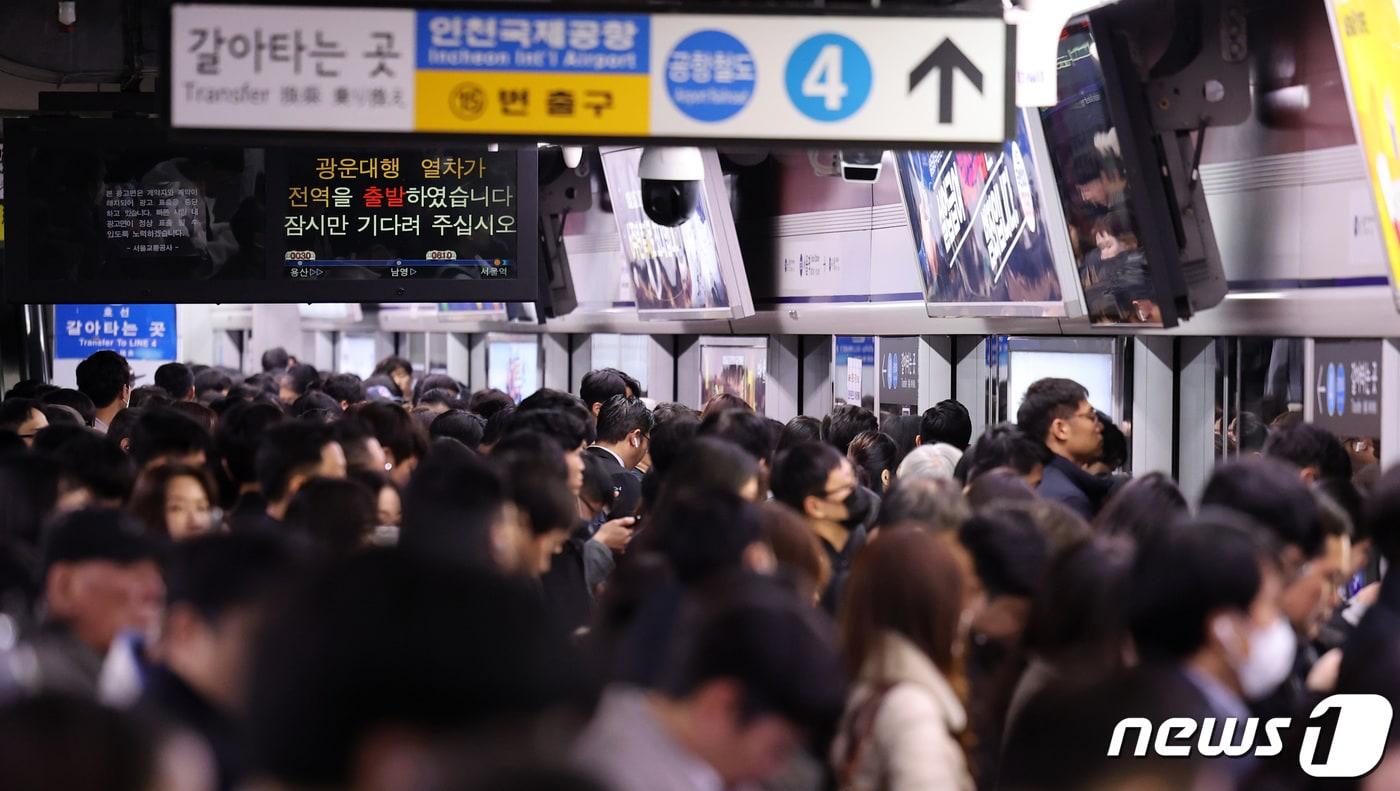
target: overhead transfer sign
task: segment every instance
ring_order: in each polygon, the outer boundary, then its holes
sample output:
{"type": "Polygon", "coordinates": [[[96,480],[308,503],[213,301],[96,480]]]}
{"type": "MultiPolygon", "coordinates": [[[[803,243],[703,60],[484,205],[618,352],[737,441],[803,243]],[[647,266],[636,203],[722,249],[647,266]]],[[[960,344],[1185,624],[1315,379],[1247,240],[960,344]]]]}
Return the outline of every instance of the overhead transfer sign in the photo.
{"type": "Polygon", "coordinates": [[[620,140],[773,140],[869,143],[895,147],[946,144],[987,147],[1008,140],[1013,130],[1013,34],[999,15],[854,15],[630,13],[382,9],[177,3],[172,6],[170,53],[170,118],[174,128],[476,134],[496,138],[620,140]]]}

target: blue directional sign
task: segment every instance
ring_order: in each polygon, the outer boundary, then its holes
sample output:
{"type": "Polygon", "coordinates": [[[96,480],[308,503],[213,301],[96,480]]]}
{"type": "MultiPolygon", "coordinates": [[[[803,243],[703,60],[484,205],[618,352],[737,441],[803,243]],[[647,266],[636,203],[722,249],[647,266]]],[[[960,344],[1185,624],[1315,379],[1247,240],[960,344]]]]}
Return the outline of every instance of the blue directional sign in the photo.
{"type": "Polygon", "coordinates": [[[870,61],[863,49],[848,37],[837,34],[828,33],[809,37],[795,49],[787,64],[786,77],[788,94],[794,105],[805,115],[817,121],[830,122],[845,119],[860,110],[870,95],[873,77],[870,61]]]}
{"type": "Polygon", "coordinates": [[[172,361],[177,359],[177,337],[176,306],[171,304],[122,305],[118,304],[95,305],[58,304],[55,309],[55,359],[83,359],[100,350],[113,350],[130,360],[172,361]]]}
{"type": "Polygon", "coordinates": [[[679,110],[689,117],[702,122],[714,122],[726,120],[741,111],[752,98],[757,77],[753,56],[742,42],[734,36],[719,30],[703,30],[688,35],[669,54],[666,65],[666,81],[668,93],[679,110]]]}

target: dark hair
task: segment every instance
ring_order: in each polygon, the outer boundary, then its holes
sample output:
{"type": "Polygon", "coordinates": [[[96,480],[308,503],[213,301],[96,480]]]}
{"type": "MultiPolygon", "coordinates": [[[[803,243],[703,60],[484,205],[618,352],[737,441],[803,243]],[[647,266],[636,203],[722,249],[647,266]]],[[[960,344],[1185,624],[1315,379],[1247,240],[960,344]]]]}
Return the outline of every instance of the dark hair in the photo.
{"type": "Polygon", "coordinates": [[[1134,559],[1134,543],[1129,539],[1100,536],[1075,542],[1056,555],[1050,564],[1043,584],[1033,599],[1023,636],[1024,650],[1045,659],[1072,662],[1075,673],[1102,673],[1116,669],[1121,665],[1128,628],[1127,602],[1134,559]]]}
{"type": "Polygon", "coordinates": [[[919,434],[922,444],[929,445],[941,442],[952,446],[961,451],[966,451],[971,440],[972,426],[970,414],[964,405],[954,399],[946,399],[925,411],[921,417],[919,427],[919,434]]]}
{"type": "Polygon", "coordinates": [[[1093,521],[1096,532],[1111,536],[1125,536],[1140,543],[1155,531],[1166,528],[1189,514],[1188,503],[1175,482],[1165,473],[1153,472],[1129,481],[1113,494],[1093,521]]]}
{"type": "Polygon", "coordinates": [[[414,409],[439,405],[449,410],[466,411],[466,402],[462,400],[457,392],[444,388],[434,388],[422,392],[414,409]]]}
{"type": "Polygon", "coordinates": [[[857,678],[869,659],[881,653],[885,634],[892,631],[916,646],[944,675],[954,680],[958,674],[954,658],[954,645],[957,639],[964,595],[963,574],[947,544],[938,537],[921,530],[898,529],[863,548],[844,587],[839,613],[841,651],[849,677],[857,678]]]}
{"type": "Polygon", "coordinates": [[[1032,596],[1039,588],[1049,563],[1050,552],[1047,540],[1029,512],[1021,509],[990,506],[975,513],[958,531],[959,540],[972,556],[976,572],[989,597],[1005,595],[1032,596]]]}
{"type": "Polygon", "coordinates": [[[47,448],[45,452],[59,464],[59,484],[60,492],[86,487],[99,499],[125,502],[130,495],[135,481],[136,473],[129,456],[116,444],[90,430],[74,427],[60,435],[55,426],[41,432],[35,443],[36,451],[42,443],[47,448]],[[51,446],[44,441],[50,433],[63,437],[62,442],[51,446]]]}
{"type": "Polygon", "coordinates": [[[760,539],[759,519],[756,507],[731,490],[684,487],[665,493],[648,518],[649,523],[647,547],[665,555],[681,584],[692,586],[725,573],[740,570],[745,549],[760,539]]]}
{"type": "Polygon", "coordinates": [[[479,416],[466,411],[453,409],[437,416],[430,425],[429,434],[432,439],[447,437],[458,440],[474,451],[482,444],[486,422],[479,416]]]}
{"type": "Polygon", "coordinates": [[[120,397],[122,389],[132,384],[132,371],[126,359],[114,351],[104,350],[95,353],[78,364],[76,371],[77,389],[89,397],[97,408],[103,408],[110,405],[120,397]]]}
{"type": "MultiPolygon", "coordinates": [[[[412,378],[414,370],[412,363],[403,357],[391,356],[383,359],[376,365],[371,375],[375,377],[387,377],[392,384],[394,371],[402,369],[412,378]]],[[[399,391],[397,384],[393,382],[392,391],[402,398],[408,398],[411,394],[399,391]]]]}
{"type": "Polygon", "coordinates": [[[771,549],[782,571],[795,576],[794,583],[804,598],[816,600],[829,583],[832,572],[831,564],[819,538],[808,526],[803,516],[790,507],[773,499],[758,504],[762,537],[771,549]]]}
{"type": "Polygon", "coordinates": [[[427,439],[425,433],[403,408],[395,404],[384,402],[367,402],[359,405],[350,413],[367,424],[382,447],[393,455],[396,464],[401,464],[412,458],[422,458],[427,452],[427,439]]]}
{"type": "Polygon", "coordinates": [[[212,435],[217,425],[218,419],[217,413],[211,408],[195,401],[179,401],[168,407],[173,411],[189,418],[202,426],[208,435],[212,435]]]}
{"type": "Polygon", "coordinates": [[[228,409],[221,418],[216,429],[215,444],[230,477],[238,484],[257,482],[256,452],[260,438],[268,428],[286,419],[280,407],[264,402],[239,402],[228,409]]]}
{"type": "Polygon", "coordinates": [[[71,791],[143,791],[152,787],[159,775],[154,734],[133,713],[99,704],[95,700],[49,692],[32,697],[17,697],[0,707],[0,775],[12,791],[40,791],[53,788],[71,791]]]}
{"type": "Polygon", "coordinates": [[[154,384],[163,390],[175,401],[183,400],[190,396],[194,386],[194,375],[188,366],[177,362],[171,362],[159,366],[154,375],[154,384]]]}
{"type": "Polygon", "coordinates": [[[129,441],[139,419],[145,410],[140,408],[128,408],[118,412],[110,422],[105,437],[111,442],[120,448],[123,440],[129,441]]]}
{"type": "Polygon", "coordinates": [[[196,398],[202,400],[208,392],[229,392],[233,387],[233,379],[225,372],[216,368],[207,368],[195,374],[193,380],[196,398]]]}
{"type": "Polygon", "coordinates": [[[588,441],[591,422],[586,422],[570,412],[548,409],[530,409],[518,408],[511,417],[505,436],[525,431],[532,431],[548,435],[567,451],[575,450],[588,441]]]}
{"type": "MultiPolygon", "coordinates": [[[[593,442],[595,437],[594,419],[590,408],[584,405],[581,399],[568,393],[548,388],[541,388],[521,402],[517,410],[522,413],[539,410],[548,410],[565,413],[574,417],[583,425],[586,442],[593,442]]],[[[561,436],[561,444],[565,444],[561,436]]]]}
{"type": "Polygon", "coordinates": [[[580,497],[592,503],[599,503],[605,510],[610,509],[616,499],[617,491],[614,487],[612,472],[602,460],[593,454],[584,454],[582,458],[584,463],[583,482],[580,497]]]}
{"type": "Polygon", "coordinates": [[[885,489],[882,473],[888,472],[892,483],[896,466],[895,461],[898,454],[898,448],[894,440],[884,433],[873,431],[866,431],[856,436],[850,444],[847,456],[853,463],[860,484],[878,493],[885,489]]]}
{"type": "Polygon", "coordinates": [[[590,410],[594,404],[605,404],[614,396],[626,396],[629,389],[633,397],[639,397],[643,395],[639,381],[616,368],[604,368],[590,371],[583,375],[579,389],[579,395],[590,410]]]}
{"type": "Polygon", "coordinates": [[[1096,417],[1102,429],[1102,445],[1099,461],[1112,471],[1116,471],[1124,467],[1128,460],[1128,449],[1126,436],[1113,420],[1111,416],[1096,409],[1096,417]]]}
{"type": "Polygon", "coordinates": [[[696,436],[705,437],[713,437],[724,440],[743,449],[758,462],[771,464],[774,451],[774,447],[766,419],[750,411],[733,409],[710,413],[701,422],[696,436]]]}
{"type": "Polygon", "coordinates": [[[487,419],[483,430],[482,445],[493,446],[507,433],[513,420],[516,409],[513,405],[504,409],[498,410],[487,419]]]}
{"type": "Polygon", "coordinates": [[[1331,433],[1320,427],[1309,423],[1300,423],[1295,425],[1281,428],[1271,432],[1263,448],[1263,455],[1289,463],[1301,469],[1312,467],[1318,470],[1318,478],[1349,480],[1352,474],[1351,459],[1339,439],[1331,433]]]}
{"type": "Polygon", "coordinates": [[[458,399],[463,395],[463,388],[454,378],[447,374],[437,373],[427,375],[415,383],[414,390],[415,404],[419,403],[426,394],[433,390],[447,390],[453,400],[458,399]]]}
{"type": "MultiPolygon", "coordinates": [[[[50,425],[59,424],[66,424],[81,427],[87,427],[82,418],[73,408],[62,405],[50,404],[45,404],[40,406],[41,411],[50,425]]],[[[3,429],[3,431],[10,432],[17,431],[17,429],[3,429]]]]}
{"type": "Polygon", "coordinates": [[[261,357],[261,368],[264,373],[270,373],[283,371],[287,368],[290,362],[290,356],[284,348],[280,347],[275,347],[265,351],[261,357]]]}
{"type": "Polygon", "coordinates": [[[338,401],[333,397],[321,391],[311,390],[298,397],[295,402],[291,405],[290,410],[293,417],[318,420],[324,422],[338,419],[343,413],[338,401]]]}
{"type": "Polygon", "coordinates": [[[685,418],[694,418],[698,421],[700,416],[698,411],[686,405],[675,402],[660,402],[652,411],[658,427],[670,420],[685,418]]]}
{"type": "Polygon", "coordinates": [[[197,481],[203,490],[211,508],[218,503],[217,488],[207,469],[178,464],[158,465],[142,473],[138,478],[127,510],[142,522],[148,534],[154,538],[171,539],[165,516],[167,491],[170,483],[176,478],[188,477],[197,481]]]}
{"type": "Polygon", "coordinates": [[[1269,429],[1255,413],[1245,411],[1238,415],[1236,432],[1239,451],[1263,451],[1270,435],[1269,429]]]}
{"type": "Polygon", "coordinates": [[[1193,520],[1153,533],[1138,551],[1128,596],[1130,628],[1140,656],[1147,660],[1177,661],[1189,656],[1206,644],[1206,617],[1223,608],[1247,610],[1256,597],[1262,583],[1261,563],[1272,554],[1262,532],[1245,518],[1223,511],[1209,509],[1193,520]]]}
{"type": "Polygon", "coordinates": [[[417,468],[402,495],[403,523],[400,535],[400,547],[421,557],[437,559],[477,568],[494,568],[490,529],[501,516],[508,498],[506,483],[496,464],[456,443],[439,443],[417,468]]]}
{"type": "Polygon", "coordinates": [[[256,605],[265,600],[294,567],[293,557],[281,539],[268,533],[216,534],[198,536],[174,545],[167,553],[162,564],[169,606],[182,603],[191,606],[206,622],[216,623],[232,609],[256,605]]]}
{"type": "Polygon", "coordinates": [[[686,447],[697,435],[701,422],[698,416],[693,414],[677,415],[668,421],[657,423],[650,436],[650,453],[652,464],[651,473],[648,478],[655,476],[658,480],[672,468],[686,447]]]}
{"type": "Polygon", "coordinates": [[[660,684],[661,692],[673,698],[684,698],[713,680],[728,679],[737,683],[743,691],[742,713],[746,721],[768,713],[817,731],[834,724],[844,705],[845,681],[829,632],[812,608],[776,582],[749,574],[716,581],[714,590],[695,595],[676,628],[681,637],[673,649],[660,684]]]}
{"type": "Polygon", "coordinates": [[[1282,462],[1266,458],[1253,458],[1224,463],[1216,467],[1201,497],[1200,507],[1217,506],[1239,512],[1271,532],[1280,545],[1298,547],[1307,558],[1315,557],[1323,549],[1323,535],[1316,502],[1294,468],[1282,462]]]}
{"type": "Polygon", "coordinates": [[[517,432],[503,439],[492,451],[491,458],[505,475],[513,500],[522,513],[528,517],[531,532],[536,535],[543,535],[556,530],[570,530],[579,519],[577,501],[568,488],[569,472],[561,446],[548,436],[533,432],[517,432]]]}
{"type": "Polygon", "coordinates": [[[683,448],[678,458],[667,469],[662,483],[661,500],[683,491],[694,492],[723,491],[737,495],[746,482],[757,477],[759,473],[757,462],[744,449],[725,440],[711,437],[697,437],[683,448]]]}
{"type": "Polygon", "coordinates": [[[316,545],[334,554],[345,554],[358,550],[374,529],[377,519],[377,493],[358,480],[321,478],[309,479],[293,496],[286,512],[285,524],[289,530],[308,538],[316,545]]]}
{"type": "Polygon", "coordinates": [[[474,392],[468,400],[467,409],[472,412],[481,416],[489,422],[494,415],[503,410],[515,408],[515,403],[509,395],[497,389],[485,389],[474,392]]]}
{"type": "Polygon", "coordinates": [[[328,426],[304,421],[288,421],[267,427],[263,432],[256,454],[256,469],[263,496],[270,502],[279,502],[287,496],[291,480],[297,474],[308,474],[322,463],[322,450],[334,441],[328,426]]]}
{"type": "Polygon", "coordinates": [[[654,418],[650,410],[637,398],[628,398],[624,396],[612,396],[603,405],[597,417],[597,438],[599,442],[614,443],[621,442],[633,431],[641,431],[642,436],[649,436],[654,426],[654,418]]]}
{"type": "Polygon", "coordinates": [[[156,408],[169,406],[175,402],[163,389],[152,385],[143,385],[132,390],[130,396],[129,407],[135,409],[156,408]]]}
{"type": "Polygon", "coordinates": [[[968,452],[968,458],[966,482],[971,483],[985,473],[996,468],[1009,467],[1021,475],[1030,474],[1035,468],[1045,463],[1046,450],[1041,442],[1033,439],[1017,426],[1008,422],[991,427],[981,436],[968,452]]]}
{"type": "Polygon", "coordinates": [[[920,436],[921,426],[921,417],[913,415],[899,415],[889,414],[881,417],[881,431],[891,437],[895,442],[898,449],[896,462],[894,466],[896,470],[910,452],[917,446],[915,441],[920,436]]]}
{"type": "Polygon", "coordinates": [[[33,399],[23,398],[11,398],[0,404],[0,429],[17,432],[20,425],[29,420],[31,412],[39,412],[43,414],[40,402],[33,399]]]}
{"type": "Polygon", "coordinates": [[[320,380],[320,373],[310,364],[299,363],[288,368],[281,378],[279,384],[300,396],[304,395],[311,390],[318,387],[320,380]]]}
{"type": "Polygon", "coordinates": [[[1036,499],[1036,493],[1026,482],[1017,470],[1007,467],[997,467],[978,476],[967,485],[966,494],[968,503],[972,509],[979,510],[1003,501],[1027,501],[1036,499]]]}
{"type": "Polygon", "coordinates": [[[211,442],[207,428],[189,417],[169,408],[154,407],[143,410],[131,434],[130,454],[140,468],[162,456],[171,455],[187,455],[202,452],[208,454],[211,442]]]}
{"type": "Polygon", "coordinates": [[[778,440],[777,452],[785,451],[796,445],[808,442],[820,442],[822,438],[822,424],[820,420],[814,417],[801,415],[790,420],[784,427],[783,431],[778,440]]]}
{"type": "Polygon", "coordinates": [[[878,431],[878,419],[870,411],[858,406],[848,404],[834,407],[822,423],[822,431],[825,441],[835,448],[840,454],[845,455],[852,440],[859,434],[866,431],[878,431]]]}
{"type": "Polygon", "coordinates": [[[1031,384],[1028,388],[1017,412],[1017,424],[1027,437],[1038,443],[1044,443],[1049,433],[1051,426],[1056,419],[1068,419],[1083,401],[1088,400],[1088,390],[1073,380],[1058,378],[1043,378],[1031,384]]]}
{"type": "Polygon", "coordinates": [[[827,481],[832,471],[840,467],[844,457],[832,447],[823,443],[810,442],[797,445],[779,455],[775,461],[770,483],[774,498],[805,514],[804,500],[809,496],[822,497],[826,492],[827,481]]]}
{"type": "Polygon", "coordinates": [[[1378,479],[1363,509],[1362,532],[1369,534],[1379,552],[1393,567],[1400,563],[1400,465],[1393,466],[1378,479]]]}
{"type": "Polygon", "coordinates": [[[366,400],[364,384],[357,375],[346,373],[332,375],[327,378],[322,388],[323,392],[338,402],[344,402],[347,406],[357,404],[366,400]]]}
{"type": "Polygon", "coordinates": [[[72,389],[59,389],[45,394],[38,400],[43,404],[65,406],[72,408],[79,414],[84,424],[92,427],[96,416],[96,408],[91,398],[80,391],[72,389]]]}
{"type": "Polygon", "coordinates": [[[924,476],[896,479],[882,497],[875,525],[882,529],[909,524],[914,524],[934,532],[957,531],[972,514],[960,487],[953,482],[924,476]]]}
{"type": "Polygon", "coordinates": [[[426,562],[402,552],[379,550],[356,553],[302,579],[270,615],[250,662],[248,730],[253,771],[295,786],[343,786],[349,783],[358,752],[369,735],[385,725],[428,736],[463,732],[505,720],[518,722],[573,699],[580,690],[578,660],[564,636],[553,628],[538,595],[519,583],[488,574],[466,574],[447,564],[426,562]]]}

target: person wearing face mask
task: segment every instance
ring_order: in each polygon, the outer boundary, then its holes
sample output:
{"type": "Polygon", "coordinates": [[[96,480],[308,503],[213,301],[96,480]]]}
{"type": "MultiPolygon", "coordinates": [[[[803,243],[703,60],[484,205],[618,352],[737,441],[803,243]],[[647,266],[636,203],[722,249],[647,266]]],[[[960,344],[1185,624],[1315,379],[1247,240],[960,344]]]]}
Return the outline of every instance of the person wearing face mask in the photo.
{"type": "MultiPolygon", "coordinates": [[[[1175,684],[1175,694],[1170,696],[1184,716],[1200,715],[1242,720],[1252,715],[1250,704],[1274,693],[1291,672],[1296,648],[1294,633],[1279,604],[1284,586],[1270,535],[1262,528],[1237,513],[1207,507],[1199,517],[1150,536],[1140,548],[1131,577],[1133,581],[1128,598],[1129,626],[1144,672],[1160,673],[1175,684]]],[[[1253,771],[1254,758],[1233,759],[1228,769],[1237,781],[1253,771]]]]}
{"type": "Polygon", "coordinates": [[[834,615],[844,582],[850,571],[854,558],[866,541],[868,526],[878,512],[879,497],[858,484],[853,466],[847,458],[831,446],[816,442],[808,442],[793,447],[779,455],[775,463],[771,483],[774,498],[790,506],[804,516],[810,528],[821,541],[831,564],[832,576],[822,597],[822,607],[834,615]]]}

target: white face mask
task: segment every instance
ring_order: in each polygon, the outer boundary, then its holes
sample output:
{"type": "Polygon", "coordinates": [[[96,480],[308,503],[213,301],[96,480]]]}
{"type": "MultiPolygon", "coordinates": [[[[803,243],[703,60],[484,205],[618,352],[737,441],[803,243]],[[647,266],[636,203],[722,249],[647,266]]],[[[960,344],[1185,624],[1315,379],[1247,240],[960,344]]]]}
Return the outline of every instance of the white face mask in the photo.
{"type": "Polygon", "coordinates": [[[1263,699],[1274,692],[1292,671],[1297,645],[1294,633],[1286,619],[1279,615],[1269,626],[1252,629],[1249,635],[1249,651],[1247,659],[1241,661],[1230,647],[1235,642],[1221,620],[1217,620],[1215,628],[1217,638],[1225,645],[1229,662],[1235,671],[1245,698],[1252,701],[1263,699]]]}

